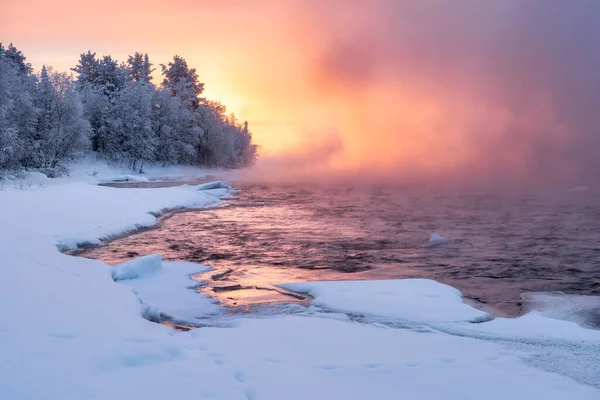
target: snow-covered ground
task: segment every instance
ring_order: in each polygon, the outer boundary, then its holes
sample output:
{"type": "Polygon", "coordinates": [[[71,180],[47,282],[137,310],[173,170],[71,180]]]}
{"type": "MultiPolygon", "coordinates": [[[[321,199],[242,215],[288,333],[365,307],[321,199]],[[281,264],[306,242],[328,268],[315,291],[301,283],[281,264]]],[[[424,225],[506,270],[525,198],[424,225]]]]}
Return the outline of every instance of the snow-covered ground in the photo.
{"type": "MultiPolygon", "coordinates": [[[[220,314],[223,310],[208,298],[189,289],[195,284],[187,276],[207,268],[189,263],[167,263],[153,255],[115,268],[98,261],[64,255],[57,249],[93,241],[156,223],[155,214],[169,208],[217,206],[230,189],[224,184],[206,191],[194,185],[157,189],[118,189],[91,184],[129,175],[125,170],[87,162],[75,168],[71,177],[18,187],[5,187],[0,194],[0,399],[153,399],[176,398],[213,399],[503,399],[600,399],[600,384],[592,378],[600,375],[600,332],[582,328],[574,322],[556,320],[545,314],[533,313],[517,319],[498,319],[477,324],[487,315],[462,303],[459,292],[450,287],[426,280],[354,283],[302,283],[288,288],[308,292],[316,298],[308,310],[296,305],[294,315],[263,317],[221,317],[222,324],[181,333],[141,317],[162,315],[185,321],[220,314]],[[572,368],[558,367],[539,350],[557,347],[568,353],[573,348],[590,356],[572,368]]],[[[156,169],[143,176],[149,179],[165,177],[184,179],[202,177],[207,172],[186,168],[156,169]]]]}

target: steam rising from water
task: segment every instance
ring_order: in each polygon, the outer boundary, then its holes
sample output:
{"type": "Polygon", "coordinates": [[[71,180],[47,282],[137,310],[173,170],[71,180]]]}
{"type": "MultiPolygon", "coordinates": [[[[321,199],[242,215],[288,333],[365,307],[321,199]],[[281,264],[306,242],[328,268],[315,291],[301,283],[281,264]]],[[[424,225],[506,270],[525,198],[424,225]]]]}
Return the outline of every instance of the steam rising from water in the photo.
{"type": "Polygon", "coordinates": [[[288,11],[294,46],[307,62],[300,74],[289,77],[301,79],[309,105],[297,109],[298,116],[312,121],[312,135],[279,158],[268,158],[256,170],[258,174],[283,172],[287,176],[338,175],[355,176],[358,172],[403,181],[444,180],[538,183],[593,184],[600,175],[600,133],[600,27],[597,23],[600,3],[594,0],[507,0],[500,2],[472,0],[448,1],[437,0],[411,1],[379,0],[367,2],[357,0],[295,1],[288,11]]]}

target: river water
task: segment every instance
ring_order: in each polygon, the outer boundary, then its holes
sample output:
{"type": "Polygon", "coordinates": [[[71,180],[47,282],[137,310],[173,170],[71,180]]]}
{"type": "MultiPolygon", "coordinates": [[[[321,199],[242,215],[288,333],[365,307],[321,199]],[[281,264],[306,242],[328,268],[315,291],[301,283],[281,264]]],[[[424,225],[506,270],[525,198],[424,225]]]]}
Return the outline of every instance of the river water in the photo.
{"type": "Polygon", "coordinates": [[[202,285],[199,290],[214,296],[225,306],[245,308],[265,303],[303,300],[275,290],[277,283],[311,280],[430,278],[458,288],[466,297],[501,315],[514,316],[524,312],[521,297],[522,293],[560,291],[571,294],[600,295],[600,197],[591,191],[569,192],[562,190],[549,194],[463,191],[406,187],[349,186],[329,187],[238,183],[239,193],[222,208],[173,213],[162,219],[158,228],[137,233],[112,241],[101,247],[86,250],[82,255],[114,264],[142,255],[160,253],[166,260],[185,260],[211,265],[214,271],[193,277],[202,285]],[[431,233],[437,233],[451,240],[447,245],[428,247],[427,242],[431,233]]]}

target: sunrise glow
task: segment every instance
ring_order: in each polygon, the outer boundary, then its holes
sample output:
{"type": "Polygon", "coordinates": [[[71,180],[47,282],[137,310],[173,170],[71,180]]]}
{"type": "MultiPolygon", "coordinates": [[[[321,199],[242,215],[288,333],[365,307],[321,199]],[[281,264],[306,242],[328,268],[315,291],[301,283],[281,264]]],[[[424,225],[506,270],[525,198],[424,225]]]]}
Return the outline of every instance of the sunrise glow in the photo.
{"type": "MultiPolygon", "coordinates": [[[[563,89],[555,79],[562,73],[560,67],[548,60],[542,71],[534,72],[536,59],[528,49],[538,46],[537,27],[522,25],[519,15],[535,11],[513,0],[487,8],[474,8],[475,18],[441,2],[437,9],[417,6],[414,2],[375,1],[369,6],[353,0],[338,8],[336,2],[296,1],[177,1],[167,4],[157,1],[108,1],[96,6],[63,0],[60,9],[47,1],[8,2],[0,34],[5,41],[17,43],[37,70],[45,63],[66,71],[75,64],[80,53],[90,50],[122,60],[135,51],[148,52],[156,68],[178,53],[197,69],[201,81],[206,83],[205,96],[222,101],[240,120],[247,120],[264,158],[272,155],[311,159],[302,169],[324,171],[359,170],[390,171],[405,178],[470,173],[512,176],[565,175],[565,169],[549,170],[542,159],[552,152],[554,157],[568,156],[564,146],[578,148],[587,142],[589,121],[569,117],[563,107],[567,90],[589,90],[582,85],[563,89]],[[436,21],[437,31],[429,30],[422,20],[436,21]],[[63,10],[76,10],[81,17],[74,18],[63,10]],[[318,162],[309,153],[319,150],[318,162]],[[391,17],[396,11],[402,23],[391,17]]],[[[539,58],[553,61],[574,50],[558,42],[556,48],[541,51],[539,58]]],[[[586,174],[585,159],[578,158],[569,168],[571,174],[586,174]]],[[[586,32],[561,32],[557,24],[556,34],[573,40],[586,38],[586,32]]],[[[554,24],[551,16],[545,16],[548,24],[554,24]]],[[[155,83],[161,83],[157,70],[155,83]]]]}

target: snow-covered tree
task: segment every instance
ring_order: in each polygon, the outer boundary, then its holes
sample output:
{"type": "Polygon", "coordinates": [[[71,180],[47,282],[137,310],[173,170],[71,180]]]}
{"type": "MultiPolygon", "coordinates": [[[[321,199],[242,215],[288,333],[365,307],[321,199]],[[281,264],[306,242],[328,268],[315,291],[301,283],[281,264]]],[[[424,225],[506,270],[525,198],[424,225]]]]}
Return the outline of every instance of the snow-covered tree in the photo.
{"type": "Polygon", "coordinates": [[[253,165],[256,159],[257,148],[253,145],[247,122],[240,124],[233,114],[227,115],[225,106],[219,102],[215,101],[204,100],[197,111],[201,115],[200,119],[204,132],[202,144],[199,148],[199,159],[201,164],[214,167],[229,168],[238,168],[253,165]]]}
{"type": "Polygon", "coordinates": [[[164,77],[162,84],[163,88],[170,91],[173,96],[179,97],[184,105],[194,110],[198,108],[200,100],[199,96],[204,92],[204,83],[200,82],[195,68],[189,68],[184,58],[176,55],[167,65],[161,64],[162,73],[164,77]]]}
{"type": "Polygon", "coordinates": [[[150,161],[155,159],[156,146],[157,142],[154,132],[153,125],[153,102],[154,90],[152,86],[145,82],[129,85],[120,91],[118,97],[115,102],[116,110],[114,116],[118,118],[119,126],[122,130],[120,134],[121,139],[120,144],[123,156],[130,160],[130,167],[134,170],[139,169],[140,173],[143,169],[144,161],[150,161]]]}
{"type": "Polygon", "coordinates": [[[122,146],[124,140],[122,136],[124,128],[120,119],[120,105],[116,103],[121,91],[127,84],[127,70],[108,55],[100,59],[96,58],[96,54],[89,51],[80,55],[79,65],[71,69],[77,73],[78,90],[81,95],[84,107],[84,113],[91,126],[91,142],[92,150],[101,152],[111,159],[120,160],[125,155],[122,146]]]}
{"type": "Polygon", "coordinates": [[[96,53],[92,53],[90,50],[86,53],[82,53],[79,60],[78,64],[73,68],[70,69],[77,73],[76,79],[78,86],[78,90],[84,90],[87,86],[92,85],[97,81],[98,77],[98,61],[96,58],[96,53]]]}
{"type": "Polygon", "coordinates": [[[19,79],[16,68],[12,64],[4,55],[4,48],[0,45],[0,171],[15,168],[18,164],[18,160],[22,145],[19,139],[18,130],[14,123],[14,116],[15,98],[18,94],[19,86],[19,79]]]}
{"type": "Polygon", "coordinates": [[[127,79],[127,72],[123,66],[119,65],[117,61],[110,56],[104,56],[97,64],[97,76],[93,84],[103,90],[104,94],[110,97],[114,95],[125,86],[127,79]]]}
{"type": "Polygon", "coordinates": [[[196,122],[196,116],[194,112],[184,105],[179,97],[175,96],[168,90],[159,90],[155,93],[154,100],[154,111],[155,129],[157,141],[157,160],[165,164],[195,164],[197,160],[197,149],[203,132],[196,122]]]}
{"type": "Polygon", "coordinates": [[[56,73],[44,66],[38,81],[34,98],[34,103],[37,109],[37,120],[35,132],[27,146],[28,166],[39,169],[51,176],[56,176],[65,171],[67,164],[83,154],[89,147],[89,123],[83,116],[83,109],[79,95],[75,90],[72,78],[67,73],[56,73]]]}
{"type": "Polygon", "coordinates": [[[22,53],[11,44],[6,50],[0,42],[0,169],[15,169],[20,167],[24,157],[27,153],[26,140],[34,134],[36,119],[36,109],[33,103],[33,94],[35,87],[35,78],[31,73],[31,68],[22,53]]]}
{"type": "Polygon", "coordinates": [[[0,43],[1,52],[4,57],[12,62],[18,69],[20,74],[25,75],[31,75],[33,71],[31,64],[26,62],[26,58],[21,51],[14,47],[12,43],[5,49],[2,47],[2,43],[0,43]]]}
{"type": "Polygon", "coordinates": [[[138,83],[150,83],[152,79],[152,72],[155,70],[152,68],[152,64],[149,60],[148,54],[144,54],[137,52],[133,56],[129,56],[127,63],[127,69],[129,80],[138,83]]]}
{"type": "Polygon", "coordinates": [[[258,147],[252,143],[252,134],[250,133],[247,120],[242,124],[237,126],[237,131],[235,135],[234,145],[236,156],[236,163],[235,167],[238,168],[246,167],[254,165],[257,159],[258,153],[258,147]]]}
{"type": "Polygon", "coordinates": [[[152,83],[152,65],[147,54],[136,53],[120,64],[109,55],[100,57],[90,51],[81,55],[78,63],[72,70],[76,72],[75,79],[64,73],[57,73],[44,66],[38,75],[33,75],[31,66],[22,53],[12,45],[5,49],[0,42],[0,171],[33,168],[55,175],[65,170],[67,164],[90,147],[110,160],[129,163],[130,168],[142,172],[146,161],[156,161],[166,164],[184,164],[214,167],[235,168],[251,165],[257,157],[247,123],[240,124],[235,117],[226,113],[226,109],[221,103],[201,98],[205,86],[199,80],[195,69],[189,67],[183,57],[175,56],[172,62],[162,66],[163,82],[157,89],[152,83]]]}

